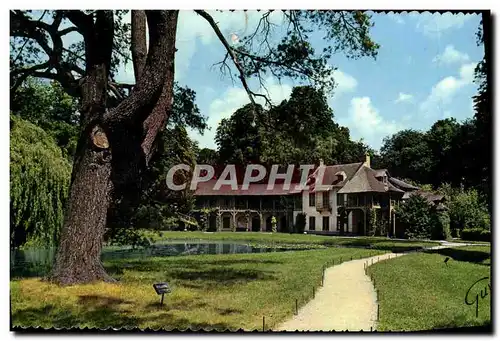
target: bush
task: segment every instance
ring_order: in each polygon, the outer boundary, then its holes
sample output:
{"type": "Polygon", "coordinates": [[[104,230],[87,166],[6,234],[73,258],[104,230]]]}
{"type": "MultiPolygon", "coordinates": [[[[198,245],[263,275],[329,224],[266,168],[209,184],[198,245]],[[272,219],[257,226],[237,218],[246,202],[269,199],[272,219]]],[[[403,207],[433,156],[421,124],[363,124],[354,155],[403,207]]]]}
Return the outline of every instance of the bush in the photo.
{"type": "Polygon", "coordinates": [[[486,204],[479,194],[475,189],[466,190],[453,188],[449,185],[446,184],[440,187],[440,192],[444,194],[447,201],[446,205],[449,210],[450,224],[451,232],[454,237],[458,237],[463,229],[472,229],[479,228],[485,230],[489,230],[491,225],[489,213],[486,204]]]}
{"type": "Polygon", "coordinates": [[[431,229],[431,239],[436,240],[446,240],[451,237],[450,228],[450,218],[448,212],[444,210],[439,211],[433,210],[433,214],[434,222],[431,229]]]}
{"type": "Polygon", "coordinates": [[[412,195],[408,200],[397,207],[396,214],[399,215],[399,221],[405,225],[405,237],[410,238],[423,239],[427,239],[431,237],[431,232],[432,226],[435,221],[433,216],[432,207],[426,199],[419,195],[412,195]]]}
{"type": "Polygon", "coordinates": [[[294,232],[297,233],[301,234],[305,231],[306,221],[306,214],[304,213],[298,213],[296,217],[296,220],[294,228],[294,232]]]}
{"type": "Polygon", "coordinates": [[[491,231],[480,228],[472,228],[470,229],[466,229],[462,230],[460,237],[464,240],[477,241],[491,241],[491,231]]]}

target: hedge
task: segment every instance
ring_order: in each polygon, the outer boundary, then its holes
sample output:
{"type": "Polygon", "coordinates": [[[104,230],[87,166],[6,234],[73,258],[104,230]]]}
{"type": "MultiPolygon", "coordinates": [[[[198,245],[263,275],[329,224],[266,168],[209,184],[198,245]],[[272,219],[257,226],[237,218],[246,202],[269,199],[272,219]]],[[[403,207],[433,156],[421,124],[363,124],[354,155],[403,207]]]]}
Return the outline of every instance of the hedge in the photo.
{"type": "Polygon", "coordinates": [[[461,239],[465,240],[478,241],[491,241],[491,234],[490,230],[483,229],[477,228],[473,228],[471,229],[465,229],[461,231],[461,239]]]}

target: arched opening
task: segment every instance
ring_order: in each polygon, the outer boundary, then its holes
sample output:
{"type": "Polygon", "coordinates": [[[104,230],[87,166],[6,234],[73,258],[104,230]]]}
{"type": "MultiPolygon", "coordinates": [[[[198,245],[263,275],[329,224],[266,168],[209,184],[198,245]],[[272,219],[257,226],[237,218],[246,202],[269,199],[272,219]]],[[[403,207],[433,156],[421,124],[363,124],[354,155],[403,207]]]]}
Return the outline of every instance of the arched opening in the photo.
{"type": "Polygon", "coordinates": [[[266,218],[265,231],[272,231],[272,229],[271,216],[270,216],[266,218]]]}
{"type": "Polygon", "coordinates": [[[281,216],[279,220],[280,220],[279,229],[278,231],[283,232],[288,232],[287,220],[286,216],[281,216]]]}
{"type": "Polygon", "coordinates": [[[260,221],[260,217],[258,216],[253,216],[252,218],[251,225],[251,229],[253,232],[257,232],[260,231],[261,226],[260,221]]]}

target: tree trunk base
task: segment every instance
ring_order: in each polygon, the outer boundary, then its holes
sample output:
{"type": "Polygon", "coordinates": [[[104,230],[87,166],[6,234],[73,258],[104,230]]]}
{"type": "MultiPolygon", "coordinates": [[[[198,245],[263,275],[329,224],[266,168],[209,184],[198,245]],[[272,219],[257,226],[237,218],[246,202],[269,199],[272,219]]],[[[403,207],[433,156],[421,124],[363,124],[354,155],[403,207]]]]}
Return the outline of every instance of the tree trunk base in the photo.
{"type": "Polygon", "coordinates": [[[92,266],[86,267],[81,266],[76,268],[71,266],[62,267],[58,267],[60,271],[54,271],[48,278],[49,282],[63,286],[78,284],[85,284],[94,282],[98,281],[102,281],[110,283],[116,283],[117,280],[108,275],[105,270],[101,263],[92,266]]]}

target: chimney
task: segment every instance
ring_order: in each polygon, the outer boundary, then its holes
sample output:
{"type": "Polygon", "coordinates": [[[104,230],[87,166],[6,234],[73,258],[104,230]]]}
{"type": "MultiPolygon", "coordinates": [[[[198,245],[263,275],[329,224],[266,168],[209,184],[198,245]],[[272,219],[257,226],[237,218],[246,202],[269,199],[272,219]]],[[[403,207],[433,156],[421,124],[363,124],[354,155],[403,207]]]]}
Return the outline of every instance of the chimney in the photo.
{"type": "Polygon", "coordinates": [[[371,168],[370,158],[370,154],[368,153],[366,153],[365,156],[365,160],[364,165],[369,168],[371,168]]]}

